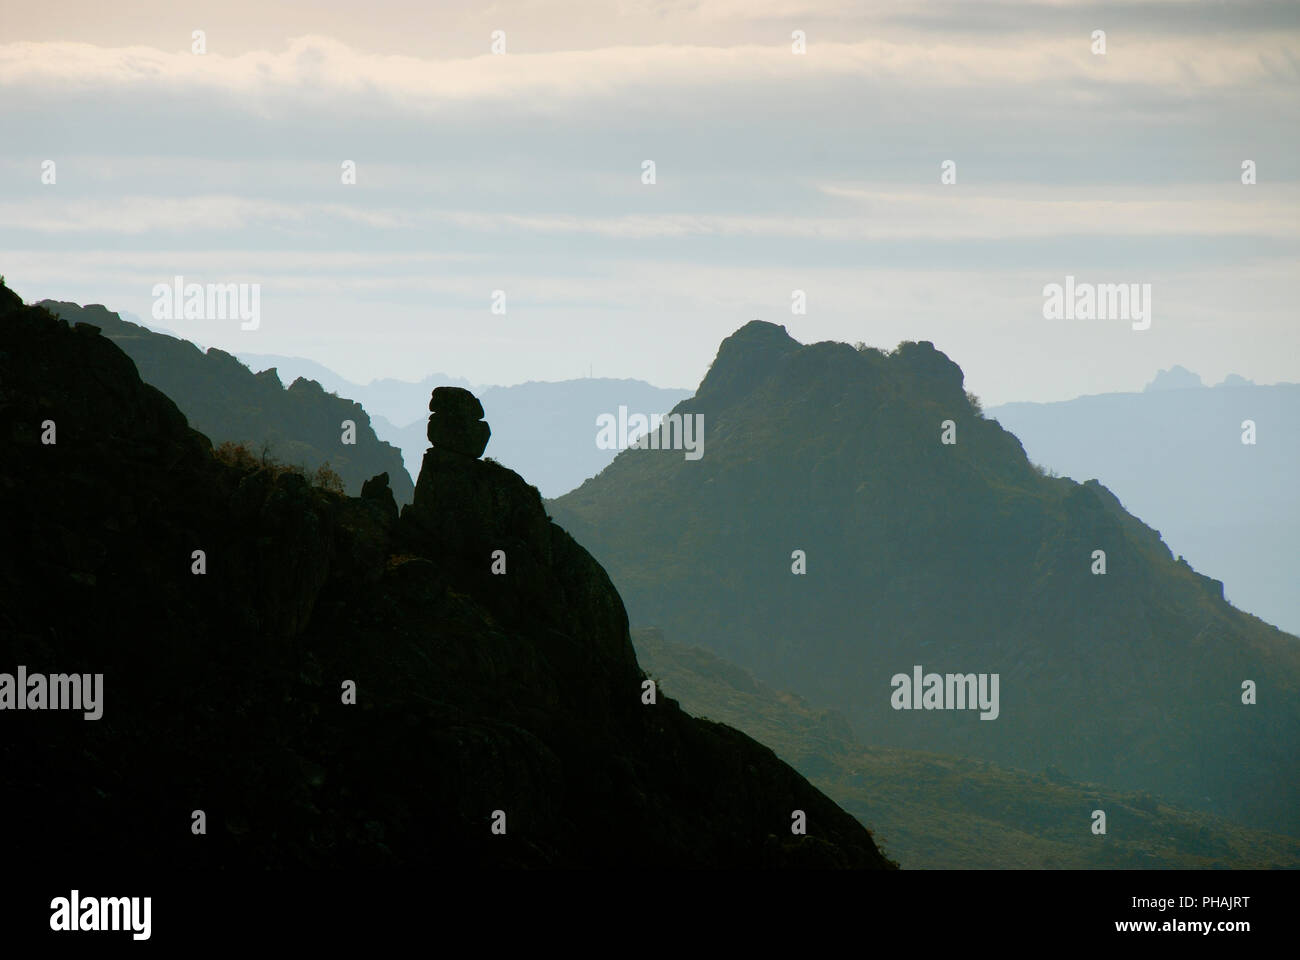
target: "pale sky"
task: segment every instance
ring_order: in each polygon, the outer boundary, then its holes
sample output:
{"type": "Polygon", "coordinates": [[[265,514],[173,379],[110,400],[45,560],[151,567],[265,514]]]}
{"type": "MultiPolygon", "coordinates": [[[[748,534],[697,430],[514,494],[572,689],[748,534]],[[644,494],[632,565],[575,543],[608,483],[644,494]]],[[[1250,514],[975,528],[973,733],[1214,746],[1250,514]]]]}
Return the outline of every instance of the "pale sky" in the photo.
{"type": "Polygon", "coordinates": [[[785,325],[796,339],[860,341],[888,349],[905,339],[930,339],[966,370],[968,387],[990,404],[1141,388],[1159,369],[1182,363],[1212,385],[1233,371],[1262,383],[1300,380],[1300,4],[1201,2],[803,2],[799,0],[455,4],[416,2],[42,3],[6,4],[0,28],[0,272],[24,298],[97,302],[150,320],[154,286],[181,274],[188,282],[261,284],[261,326],[245,332],[236,320],[158,321],[183,336],[232,351],[309,357],[356,381],[444,372],[484,384],[598,375],[694,388],[726,335],[755,317],[785,325]],[[1135,332],[1126,320],[1044,320],[1043,288],[1070,275],[1080,282],[1151,284],[1152,328],[1135,332]],[[807,314],[791,313],[792,290],[806,292],[807,314]],[[506,315],[491,313],[493,290],[505,290],[506,315]],[[356,162],[357,183],[341,183],[342,162],[356,162]],[[1244,160],[1255,162],[1257,184],[1242,185],[1244,160]],[[1093,30],[1105,30],[1106,54],[1093,54],[1093,30]],[[939,182],[943,162],[955,163],[956,184],[939,182]],[[643,161],[654,160],[656,183],[642,183],[643,161]],[[193,53],[193,30],[205,31],[206,53],[193,53]],[[794,30],[805,34],[806,53],[792,52],[794,30]],[[496,30],[504,32],[505,54],[491,52],[496,30]]]}

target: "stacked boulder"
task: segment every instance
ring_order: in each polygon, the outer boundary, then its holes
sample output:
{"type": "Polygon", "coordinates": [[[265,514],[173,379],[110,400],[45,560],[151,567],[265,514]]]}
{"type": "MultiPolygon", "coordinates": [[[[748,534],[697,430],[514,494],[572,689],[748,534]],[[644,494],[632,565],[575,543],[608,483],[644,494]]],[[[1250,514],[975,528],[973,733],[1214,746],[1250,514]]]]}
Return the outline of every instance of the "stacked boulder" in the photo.
{"type": "MultiPolygon", "coordinates": [[[[491,434],[481,403],[469,390],[442,385],[432,391],[427,433],[431,446],[425,451],[411,504],[401,514],[402,535],[408,539],[404,549],[415,555],[435,541],[443,558],[454,557],[477,570],[481,559],[500,549],[510,554],[516,572],[527,570],[525,543],[550,544],[549,521],[538,491],[515,472],[493,461],[480,459],[491,434]]],[[[490,582],[505,583],[504,578],[494,577],[490,582]]]]}
{"type": "Polygon", "coordinates": [[[430,415],[428,422],[427,437],[433,447],[476,459],[483,455],[491,433],[488,423],[483,420],[484,410],[478,398],[470,391],[459,387],[442,386],[433,389],[429,405],[430,415]]]}

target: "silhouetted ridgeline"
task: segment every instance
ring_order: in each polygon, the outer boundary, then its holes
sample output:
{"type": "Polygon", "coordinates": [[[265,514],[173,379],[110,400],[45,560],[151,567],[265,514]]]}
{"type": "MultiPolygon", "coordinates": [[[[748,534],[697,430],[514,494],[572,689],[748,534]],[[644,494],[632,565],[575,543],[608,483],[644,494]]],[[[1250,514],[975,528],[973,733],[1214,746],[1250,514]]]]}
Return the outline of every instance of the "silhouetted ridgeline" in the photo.
{"type": "Polygon", "coordinates": [[[265,452],[281,462],[314,470],[326,462],[342,478],[346,492],[357,495],[365,479],[386,471],[398,504],[409,503],[414,489],[399,450],[376,437],[365,409],[351,400],[329,394],[316,381],[299,378],[285,389],[274,370],[254,374],[233,356],[213,347],[205,352],[193,344],[126,321],[99,304],[82,307],[72,303],[44,301],[39,304],[71,323],[85,322],[96,326],[133,360],[142,379],[172,398],[195,428],[217,443],[230,442],[247,446],[257,456],[265,452]],[[344,420],[355,423],[355,444],[343,444],[344,420]]]}
{"type": "Polygon", "coordinates": [[[688,717],[668,698],[646,706],[623,605],[605,573],[567,533],[549,521],[537,491],[511,470],[440,447],[427,453],[414,502],[399,516],[388,486],[375,480],[358,499],[313,487],[296,473],[225,464],[166,396],[141,381],[129,357],[91,326],[70,327],[0,286],[0,530],[0,672],[103,673],[102,719],[46,710],[0,711],[0,799],[12,862],[202,866],[480,865],[888,866],[866,830],[762,746],[730,728],[688,717]],[[808,836],[791,835],[794,810],[807,813],[808,836]],[[207,835],[191,833],[195,810],[206,813],[207,835]],[[495,550],[505,551],[506,574],[490,572],[495,550]],[[493,834],[494,810],[505,813],[506,835],[493,834]],[[195,574],[195,550],[204,550],[205,574],[195,574]],[[355,704],[343,703],[348,682],[355,683],[355,704]]]}
{"type": "Polygon", "coordinates": [[[1076,480],[1096,478],[1114,492],[1128,510],[1161,531],[1172,552],[1184,556],[1193,567],[1224,581],[1227,599],[1290,632],[1300,630],[1300,524],[1296,490],[1300,482],[1300,384],[1255,385],[1238,377],[1214,387],[1203,387],[1196,375],[1177,367],[1157,377],[1145,392],[1095,395],[1054,403],[1013,403],[990,409],[985,414],[1017,435],[1032,461],[1076,480]],[[1255,426],[1255,444],[1242,444],[1243,423],[1248,420],[1255,426]]]}
{"type": "Polygon", "coordinates": [[[929,343],[904,343],[891,354],[834,343],[798,344],[781,327],[754,321],[724,341],[696,396],[674,409],[704,416],[704,457],[690,462],[677,451],[628,450],[598,476],[550,505],[554,516],[592,551],[615,580],[635,626],[658,626],[677,641],[708,647],[764,680],[846,714],[866,743],[986,758],[1034,770],[1054,764],[1068,777],[1125,790],[1145,790],[1264,829],[1300,832],[1300,648],[1296,639],[1225,603],[1221,585],[1176,561],[1155,532],[1127,513],[1102,485],[1045,477],[1031,465],[1015,437],[981,415],[964,392],[962,370],[929,343]],[[919,665],[927,672],[1000,675],[1000,713],[983,721],[975,710],[894,710],[891,679],[919,665]],[[1244,681],[1257,684],[1257,704],[1242,704],[1244,681]],[[806,553],[806,575],[791,573],[796,549],[806,553]],[[1105,575],[1094,575],[1096,550],[1105,551],[1105,575]],[[949,419],[956,443],[940,442],[949,419]]]}

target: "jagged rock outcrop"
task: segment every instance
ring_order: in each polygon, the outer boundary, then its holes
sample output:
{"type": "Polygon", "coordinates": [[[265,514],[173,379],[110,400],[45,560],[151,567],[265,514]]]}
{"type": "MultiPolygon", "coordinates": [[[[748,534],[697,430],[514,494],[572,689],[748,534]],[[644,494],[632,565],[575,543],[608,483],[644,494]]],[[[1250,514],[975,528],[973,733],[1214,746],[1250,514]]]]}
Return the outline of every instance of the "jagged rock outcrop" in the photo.
{"type": "Polygon", "coordinates": [[[399,516],[384,477],[367,480],[358,499],[315,487],[293,471],[219,461],[170,400],[142,382],[123,351],[88,327],[73,329],[0,287],[0,528],[0,670],[103,673],[104,718],[34,710],[0,714],[0,810],[22,828],[6,841],[7,856],[78,866],[114,861],[139,867],[576,866],[890,866],[864,828],[763,747],[730,728],[689,717],[664,695],[647,705],[622,603],[599,564],[547,517],[536,489],[505,467],[442,448],[429,450],[415,500],[399,516]],[[807,814],[808,836],[790,833],[794,810],[807,814]],[[206,836],[190,831],[195,810],[206,814],[206,836]],[[57,442],[40,442],[45,421],[57,424],[57,442]]]}
{"type": "Polygon", "coordinates": [[[399,512],[397,504],[389,483],[388,473],[382,473],[362,483],[361,499],[374,502],[381,508],[389,526],[396,522],[399,512]]]}

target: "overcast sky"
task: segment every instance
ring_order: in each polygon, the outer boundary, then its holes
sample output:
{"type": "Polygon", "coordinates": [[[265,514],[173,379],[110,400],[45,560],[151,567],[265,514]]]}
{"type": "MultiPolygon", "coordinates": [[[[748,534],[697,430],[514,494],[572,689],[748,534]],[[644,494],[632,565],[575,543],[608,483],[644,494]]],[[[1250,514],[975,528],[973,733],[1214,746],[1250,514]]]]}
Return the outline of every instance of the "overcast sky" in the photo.
{"type": "Polygon", "coordinates": [[[261,327],[245,332],[236,320],[175,320],[157,325],[224,350],[309,357],[356,381],[444,372],[487,384],[605,375],[694,388],[726,335],[755,317],[785,325],[796,339],[862,341],[888,349],[905,339],[929,339],[960,364],[985,404],[1141,388],[1159,368],[1181,363],[1214,384],[1232,371],[1262,382],[1300,379],[1300,5],[1293,2],[812,2],[773,0],[436,3],[421,1],[54,3],[6,5],[0,31],[0,271],[24,298],[97,302],[150,319],[154,286],[181,274],[188,282],[261,284],[261,327]],[[1151,283],[1152,327],[1136,332],[1126,320],[1044,320],[1043,287],[1069,275],[1084,283],[1151,283]],[[1255,161],[1258,184],[1242,185],[1242,161],[1255,161]],[[791,314],[794,289],[806,291],[807,314],[791,314]],[[490,312],[493,290],[505,290],[506,315],[490,312]],[[341,164],[355,161],[357,184],[342,184],[341,164]],[[1093,54],[1093,30],[1105,30],[1106,54],[1093,54]],[[806,54],[792,52],[793,30],[805,31],[806,54]],[[56,183],[41,183],[44,161],[55,160],[56,183]],[[941,184],[941,164],[951,160],[957,183],[941,184]],[[202,29],[207,52],[192,53],[192,31],[202,29]],[[655,162],[656,184],[642,183],[644,160],[655,162]],[[490,51],[495,30],[505,31],[505,54],[490,51]]]}

